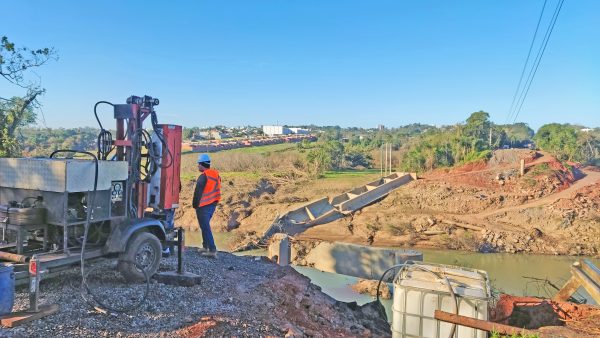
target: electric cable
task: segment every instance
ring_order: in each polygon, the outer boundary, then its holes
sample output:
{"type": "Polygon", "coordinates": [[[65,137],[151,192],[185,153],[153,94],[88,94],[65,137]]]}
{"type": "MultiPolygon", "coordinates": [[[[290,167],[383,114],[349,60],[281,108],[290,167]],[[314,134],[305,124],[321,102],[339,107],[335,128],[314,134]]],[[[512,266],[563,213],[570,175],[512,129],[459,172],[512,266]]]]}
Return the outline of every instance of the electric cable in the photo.
{"type": "Polygon", "coordinates": [[[544,3],[537,23],[536,27],[529,49],[524,66],[523,67],[517,87],[515,91],[511,105],[509,111],[509,113],[505,122],[505,124],[509,122],[513,113],[513,108],[518,94],[521,87],[521,85],[529,60],[537,35],[538,31],[543,15],[547,2],[547,0],[544,0],[544,3]]]}
{"type": "MultiPolygon", "coordinates": [[[[418,264],[413,261],[407,261],[403,263],[395,265],[387,269],[381,276],[378,282],[376,292],[376,297],[378,304],[382,304],[379,298],[379,293],[380,287],[385,275],[390,271],[396,268],[400,268],[397,275],[403,271],[411,268],[415,268],[425,272],[431,273],[437,278],[445,281],[453,300],[454,310],[454,314],[458,315],[458,302],[457,297],[447,277],[439,275],[440,274],[418,264]]],[[[450,331],[449,338],[453,337],[456,330],[456,324],[452,323],[452,327],[450,331]]]]}
{"type": "Polygon", "coordinates": [[[92,307],[114,312],[128,312],[141,306],[146,300],[149,293],[150,282],[148,274],[140,265],[135,262],[126,261],[126,263],[132,264],[143,272],[146,280],[146,286],[144,294],[140,301],[136,304],[122,309],[112,307],[107,305],[92,293],[87,283],[87,277],[91,272],[96,270],[98,266],[92,268],[85,272],[85,258],[84,254],[88,236],[90,223],[93,218],[94,207],[98,181],[98,158],[91,152],[66,149],[61,149],[53,152],[50,156],[51,159],[58,153],[77,153],[87,155],[93,158],[95,166],[94,181],[93,189],[86,213],[86,221],[84,225],[84,233],[81,245],[80,262],[80,268],[82,280],[80,290],[80,295],[85,302],[92,307]],[[86,291],[91,296],[90,300],[86,295],[86,291]]]}
{"type": "Polygon", "coordinates": [[[513,120],[513,124],[515,122],[521,110],[527,96],[532,83],[544,53],[557,20],[558,16],[560,13],[564,0],[559,0],[553,16],[551,20],[551,23],[546,33],[546,35],[543,41],[543,45],[538,53],[538,56],[534,62],[535,66],[530,73],[529,83],[526,86],[526,90],[525,90],[518,109],[513,120]]]}

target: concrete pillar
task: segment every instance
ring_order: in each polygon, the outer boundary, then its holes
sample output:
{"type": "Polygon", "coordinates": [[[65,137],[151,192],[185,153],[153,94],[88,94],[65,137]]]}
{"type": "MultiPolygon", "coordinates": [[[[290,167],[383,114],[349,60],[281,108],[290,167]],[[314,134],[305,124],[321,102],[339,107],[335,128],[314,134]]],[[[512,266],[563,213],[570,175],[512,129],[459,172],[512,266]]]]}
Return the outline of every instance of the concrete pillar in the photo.
{"type": "Polygon", "coordinates": [[[520,176],[524,176],[525,172],[525,159],[520,159],[520,176]]]}
{"type": "Polygon", "coordinates": [[[288,266],[291,262],[291,244],[289,236],[285,234],[279,233],[274,235],[268,249],[268,257],[273,260],[275,260],[281,266],[288,266]]]}

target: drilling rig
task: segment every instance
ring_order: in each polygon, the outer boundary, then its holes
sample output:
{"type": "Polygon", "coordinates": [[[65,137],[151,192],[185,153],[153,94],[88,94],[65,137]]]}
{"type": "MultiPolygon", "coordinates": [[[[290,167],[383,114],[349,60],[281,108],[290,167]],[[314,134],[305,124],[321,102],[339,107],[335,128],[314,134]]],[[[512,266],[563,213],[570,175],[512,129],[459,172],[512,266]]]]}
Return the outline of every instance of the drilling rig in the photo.
{"type": "Polygon", "coordinates": [[[83,271],[84,261],[105,257],[118,259],[118,269],[127,280],[139,280],[155,274],[165,250],[178,244],[181,252],[183,230],[175,231],[173,224],[174,211],[179,205],[182,126],[158,123],[156,108],[160,100],[149,96],[131,96],[122,104],[100,101],[94,105],[94,115],[100,127],[95,153],[69,149],[58,149],[47,158],[0,158],[0,261],[13,262],[16,285],[27,283],[34,277],[43,274],[45,278],[80,263],[83,271]],[[100,105],[111,105],[116,123],[114,138],[110,130],[104,128],[97,110],[100,105]],[[149,129],[144,128],[144,122],[149,122],[149,129]]]}

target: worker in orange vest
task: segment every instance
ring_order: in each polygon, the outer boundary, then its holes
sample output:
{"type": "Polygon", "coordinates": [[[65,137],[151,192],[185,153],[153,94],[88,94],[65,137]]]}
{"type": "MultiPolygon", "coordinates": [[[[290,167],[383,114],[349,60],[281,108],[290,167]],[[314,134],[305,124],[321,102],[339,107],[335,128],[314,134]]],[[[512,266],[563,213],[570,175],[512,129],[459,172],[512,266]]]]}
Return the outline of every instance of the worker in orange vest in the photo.
{"type": "Polygon", "coordinates": [[[210,221],[215,211],[217,205],[221,197],[221,179],[217,170],[211,169],[211,160],[208,154],[201,154],[198,158],[198,168],[201,173],[197,180],[192,202],[196,212],[202,235],[202,248],[198,250],[205,256],[216,258],[217,251],[210,225],[210,221]]]}

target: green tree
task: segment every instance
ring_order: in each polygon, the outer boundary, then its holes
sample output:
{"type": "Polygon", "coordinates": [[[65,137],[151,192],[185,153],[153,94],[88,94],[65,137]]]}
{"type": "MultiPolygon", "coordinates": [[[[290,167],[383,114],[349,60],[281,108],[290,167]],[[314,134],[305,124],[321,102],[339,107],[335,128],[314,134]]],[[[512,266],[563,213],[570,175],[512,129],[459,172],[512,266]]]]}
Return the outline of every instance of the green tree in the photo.
{"type": "Polygon", "coordinates": [[[581,160],[578,155],[578,149],[580,146],[578,143],[578,132],[576,128],[567,124],[561,124],[554,123],[544,125],[540,128],[534,138],[534,140],[539,148],[552,154],[559,160],[569,160],[574,161],[581,160]]]}
{"type": "Polygon", "coordinates": [[[27,71],[41,66],[51,59],[56,59],[56,54],[54,50],[49,48],[45,48],[34,50],[23,47],[18,48],[14,43],[10,42],[6,36],[3,36],[0,41],[0,74],[5,80],[14,85],[23,89],[26,94],[22,97],[12,97],[10,98],[0,97],[0,157],[20,156],[20,146],[16,139],[17,130],[22,127],[34,122],[36,117],[35,109],[39,107],[38,97],[44,93],[44,89],[36,83],[27,80],[25,76],[27,71]]]}
{"type": "Polygon", "coordinates": [[[309,170],[313,175],[318,176],[322,175],[325,171],[331,169],[332,160],[328,151],[324,147],[318,146],[310,149],[307,155],[307,161],[309,164],[309,170]]]}
{"type": "Polygon", "coordinates": [[[510,125],[504,125],[500,127],[504,132],[506,136],[506,142],[511,146],[522,146],[528,143],[532,140],[534,135],[534,131],[525,123],[517,123],[510,125]]]}
{"type": "Polygon", "coordinates": [[[331,164],[334,169],[339,169],[343,166],[344,154],[344,145],[340,142],[336,140],[331,140],[324,143],[323,147],[326,152],[331,160],[331,164]]]}
{"type": "Polygon", "coordinates": [[[469,118],[466,120],[466,124],[464,130],[465,136],[473,138],[477,142],[482,141],[488,139],[490,130],[492,125],[489,119],[489,114],[483,111],[479,111],[471,114],[469,118]]]}

